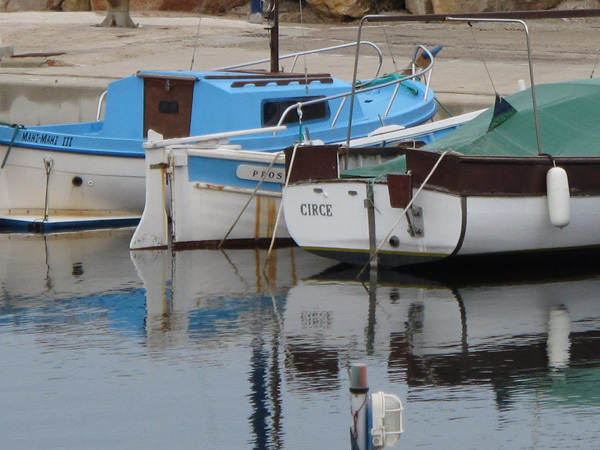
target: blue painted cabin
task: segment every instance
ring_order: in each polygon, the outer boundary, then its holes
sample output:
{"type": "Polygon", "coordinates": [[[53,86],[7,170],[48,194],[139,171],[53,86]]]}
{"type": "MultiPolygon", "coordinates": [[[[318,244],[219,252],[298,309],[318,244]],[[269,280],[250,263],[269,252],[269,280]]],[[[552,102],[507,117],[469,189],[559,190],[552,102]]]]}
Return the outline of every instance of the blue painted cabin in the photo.
{"type": "MultiPolygon", "coordinates": [[[[292,74],[286,73],[195,71],[183,72],[141,71],[134,75],[110,83],[107,91],[104,121],[73,124],[26,127],[13,138],[10,127],[0,127],[0,141],[7,143],[14,139],[14,145],[74,152],[87,152],[118,156],[144,156],[142,145],[150,128],[168,138],[184,137],[238,130],[262,128],[277,125],[286,108],[299,102],[335,97],[301,107],[301,121],[295,107],[282,122],[289,128],[277,134],[261,134],[234,138],[230,141],[249,150],[280,150],[307,136],[328,143],[347,139],[350,101],[351,84],[331,77],[327,74],[292,74]]],[[[352,138],[364,136],[383,125],[413,126],[425,122],[437,112],[433,92],[426,93],[425,85],[417,81],[406,80],[388,86],[382,78],[382,84],[369,90],[357,89],[353,111],[352,138]]]]}

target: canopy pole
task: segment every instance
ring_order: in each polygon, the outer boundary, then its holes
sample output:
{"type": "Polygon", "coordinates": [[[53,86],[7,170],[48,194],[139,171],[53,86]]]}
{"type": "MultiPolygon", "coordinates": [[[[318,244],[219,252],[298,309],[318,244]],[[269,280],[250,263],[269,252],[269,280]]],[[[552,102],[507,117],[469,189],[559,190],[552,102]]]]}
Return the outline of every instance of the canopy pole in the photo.
{"type": "Polygon", "coordinates": [[[525,30],[527,50],[529,71],[532,100],[535,126],[538,152],[538,156],[543,153],[542,149],[540,128],[539,121],[536,94],[531,50],[529,29],[524,21],[519,19],[484,18],[448,17],[447,20],[454,21],[479,22],[505,22],[521,24],[525,30]]]}
{"type": "MultiPolygon", "coordinates": [[[[537,103],[535,93],[535,84],[533,78],[533,71],[530,46],[529,31],[527,26],[522,19],[542,19],[565,18],[600,17],[600,8],[593,9],[569,10],[534,11],[489,12],[460,14],[441,14],[407,15],[400,16],[392,15],[366,15],[359,20],[357,42],[360,43],[363,25],[368,22],[441,22],[451,20],[478,22],[488,21],[503,22],[514,22],[522,24],[525,29],[527,40],[527,46],[532,95],[538,145],[538,153],[543,153],[541,149],[541,139],[539,129],[539,123],[537,115],[537,103]]],[[[346,146],[349,144],[351,134],[352,118],[356,88],[358,60],[361,46],[357,45],[354,66],[354,70],[349,117],[349,121],[346,146]]]]}

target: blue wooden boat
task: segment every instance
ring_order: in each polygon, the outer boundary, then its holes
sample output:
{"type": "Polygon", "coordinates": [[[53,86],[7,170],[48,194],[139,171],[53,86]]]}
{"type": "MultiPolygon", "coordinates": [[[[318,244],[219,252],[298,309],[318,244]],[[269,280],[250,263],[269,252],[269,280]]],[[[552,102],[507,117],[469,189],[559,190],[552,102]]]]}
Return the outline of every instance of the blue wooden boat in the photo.
{"type": "MultiPolygon", "coordinates": [[[[134,75],[110,83],[101,104],[105,119],[92,122],[41,126],[0,125],[0,227],[44,229],[128,224],[138,222],[144,206],[144,144],[151,129],[167,139],[255,129],[256,133],[230,137],[230,143],[244,149],[264,152],[279,150],[308,138],[326,143],[367,136],[382,126],[404,128],[424,123],[433,117],[437,109],[427,78],[433,65],[433,53],[426,52],[427,68],[414,67],[414,72],[408,75],[379,76],[379,68],[372,78],[359,82],[345,82],[323,73],[301,74],[254,70],[243,68],[203,71],[141,71],[134,75]],[[265,133],[263,129],[278,126],[278,132],[265,133]]],[[[324,49],[329,52],[339,47],[324,49]]]]}

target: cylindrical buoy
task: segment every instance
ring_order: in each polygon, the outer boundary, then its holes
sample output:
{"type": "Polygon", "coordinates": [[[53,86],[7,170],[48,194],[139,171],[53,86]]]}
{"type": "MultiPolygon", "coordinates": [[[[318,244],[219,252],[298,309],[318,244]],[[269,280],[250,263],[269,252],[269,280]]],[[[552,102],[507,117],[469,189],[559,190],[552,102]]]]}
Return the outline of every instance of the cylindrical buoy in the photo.
{"type": "Polygon", "coordinates": [[[367,366],[362,363],[357,363],[351,365],[350,376],[351,410],[352,422],[350,429],[351,443],[351,448],[358,450],[367,450],[369,447],[368,435],[369,431],[367,425],[367,396],[369,389],[367,379],[367,366]]]}
{"type": "Polygon", "coordinates": [[[550,221],[553,226],[560,228],[567,226],[570,222],[570,197],[568,177],[566,171],[560,167],[552,167],[547,173],[546,181],[547,183],[547,198],[550,221]]]}

